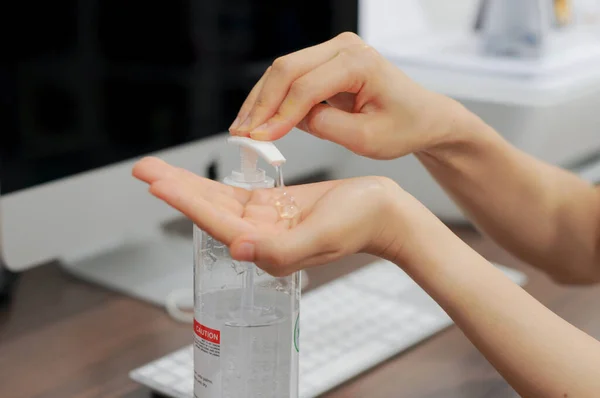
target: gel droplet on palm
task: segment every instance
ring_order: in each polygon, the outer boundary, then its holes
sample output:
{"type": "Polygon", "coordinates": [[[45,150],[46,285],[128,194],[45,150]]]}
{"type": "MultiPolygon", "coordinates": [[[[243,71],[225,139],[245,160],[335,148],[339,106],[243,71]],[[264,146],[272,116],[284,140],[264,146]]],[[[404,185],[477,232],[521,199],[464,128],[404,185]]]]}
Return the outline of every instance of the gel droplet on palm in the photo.
{"type": "Polygon", "coordinates": [[[295,201],[293,197],[288,193],[284,191],[284,192],[276,197],[275,202],[275,206],[278,212],[280,219],[284,220],[288,220],[292,221],[292,225],[289,227],[295,226],[298,217],[300,213],[300,210],[295,201]]]}
{"type": "Polygon", "coordinates": [[[274,200],[274,204],[280,219],[286,221],[288,229],[294,227],[297,223],[300,217],[301,211],[294,198],[289,193],[285,191],[283,180],[282,166],[276,166],[276,171],[277,175],[276,184],[277,193],[274,200]]]}

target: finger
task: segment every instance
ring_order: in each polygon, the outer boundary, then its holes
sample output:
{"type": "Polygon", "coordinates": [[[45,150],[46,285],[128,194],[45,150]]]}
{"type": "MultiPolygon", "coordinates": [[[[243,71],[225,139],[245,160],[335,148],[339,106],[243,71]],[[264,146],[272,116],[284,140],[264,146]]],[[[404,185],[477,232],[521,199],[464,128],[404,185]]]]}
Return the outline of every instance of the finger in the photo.
{"type": "Polygon", "coordinates": [[[149,184],[166,179],[176,179],[184,183],[193,184],[200,184],[205,197],[209,194],[224,194],[232,197],[243,205],[248,201],[250,194],[248,191],[242,189],[230,187],[215,181],[201,177],[185,169],[173,166],[158,158],[154,157],[145,157],[136,163],[133,168],[132,173],[134,177],[149,184]]]}
{"type": "Polygon", "coordinates": [[[135,164],[132,170],[132,175],[138,179],[149,184],[160,179],[172,174],[172,169],[173,167],[160,159],[155,157],[145,157],[135,163],[135,164]]]}
{"type": "Polygon", "coordinates": [[[163,179],[175,178],[184,179],[190,182],[201,182],[214,189],[218,190],[222,190],[222,185],[214,181],[202,178],[182,168],[176,167],[156,157],[146,157],[134,164],[133,173],[134,177],[150,184],[156,181],[163,179]]]}
{"type": "Polygon", "coordinates": [[[338,53],[334,58],[301,77],[294,82],[274,117],[264,124],[250,132],[250,137],[260,140],[275,140],[280,138],[300,122],[310,111],[316,105],[340,93],[358,93],[366,82],[367,76],[371,61],[365,58],[362,52],[363,45],[358,48],[347,49],[338,53]]]}
{"type": "Polygon", "coordinates": [[[233,213],[224,211],[202,197],[199,193],[197,188],[191,185],[175,180],[159,180],[151,185],[150,190],[151,194],[162,200],[175,209],[179,211],[191,220],[201,229],[205,231],[216,239],[228,245],[242,234],[252,232],[254,229],[251,224],[245,221],[233,213]]]}
{"type": "Polygon", "coordinates": [[[314,136],[334,142],[360,155],[364,155],[375,156],[373,145],[373,137],[380,131],[385,131],[387,120],[369,115],[357,113],[349,113],[331,106],[324,104],[317,104],[298,125],[301,130],[305,131],[314,136]]]}
{"type": "Polygon", "coordinates": [[[356,95],[349,93],[340,93],[328,99],[327,102],[330,105],[341,110],[348,112],[353,112],[355,103],[356,95]]]}
{"type": "Polygon", "coordinates": [[[250,114],[239,129],[242,134],[246,134],[264,123],[274,115],[295,80],[332,59],[342,49],[362,42],[357,35],[350,33],[345,33],[321,44],[303,49],[275,60],[268,77],[265,81],[259,94],[254,101],[250,114]]]}
{"type": "Polygon", "coordinates": [[[238,129],[247,118],[258,96],[261,91],[265,81],[268,77],[272,67],[268,67],[265,72],[259,80],[254,86],[248,95],[241,107],[236,118],[232,124],[229,129],[232,133],[237,135],[239,133],[238,129]]]}
{"type": "Polygon", "coordinates": [[[231,244],[230,249],[233,257],[241,261],[251,261],[256,263],[272,275],[286,275],[296,269],[314,264],[316,258],[329,256],[332,251],[331,239],[326,239],[329,228],[323,217],[308,217],[292,229],[278,233],[271,233],[267,232],[250,234],[241,236],[231,244]]]}

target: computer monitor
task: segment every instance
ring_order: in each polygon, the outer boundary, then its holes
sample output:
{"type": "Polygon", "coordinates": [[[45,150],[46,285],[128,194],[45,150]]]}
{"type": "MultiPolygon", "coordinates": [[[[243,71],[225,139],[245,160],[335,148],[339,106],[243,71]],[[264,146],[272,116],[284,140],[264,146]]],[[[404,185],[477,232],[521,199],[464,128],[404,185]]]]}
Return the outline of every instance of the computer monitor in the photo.
{"type": "MultiPolygon", "coordinates": [[[[227,129],[252,86],[276,57],[326,40],[341,32],[358,30],[358,1],[334,0],[273,1],[269,0],[172,0],[166,1],[66,0],[51,2],[12,2],[15,8],[13,37],[17,51],[11,63],[0,67],[0,129],[3,133],[0,148],[0,253],[8,269],[20,271],[56,258],[72,274],[159,303],[167,290],[181,284],[191,287],[191,254],[189,241],[164,233],[163,225],[181,215],[149,195],[145,186],[131,178],[133,162],[145,155],[154,155],[199,174],[220,179],[237,165],[238,153],[226,144],[227,129]],[[161,279],[168,286],[161,288],[156,282],[161,279]]],[[[288,160],[284,170],[286,179],[291,180],[332,168],[346,152],[335,145],[295,131],[277,143],[288,160]]]]}

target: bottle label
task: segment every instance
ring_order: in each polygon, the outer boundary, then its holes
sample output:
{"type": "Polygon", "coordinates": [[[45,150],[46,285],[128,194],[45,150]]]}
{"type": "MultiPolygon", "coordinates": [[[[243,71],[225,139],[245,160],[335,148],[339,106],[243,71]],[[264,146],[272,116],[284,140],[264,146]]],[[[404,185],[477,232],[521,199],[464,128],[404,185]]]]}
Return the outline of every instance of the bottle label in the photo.
{"type": "Polygon", "coordinates": [[[221,349],[221,331],[201,323],[194,319],[194,398],[216,398],[220,397],[221,385],[220,365],[221,349]]]}

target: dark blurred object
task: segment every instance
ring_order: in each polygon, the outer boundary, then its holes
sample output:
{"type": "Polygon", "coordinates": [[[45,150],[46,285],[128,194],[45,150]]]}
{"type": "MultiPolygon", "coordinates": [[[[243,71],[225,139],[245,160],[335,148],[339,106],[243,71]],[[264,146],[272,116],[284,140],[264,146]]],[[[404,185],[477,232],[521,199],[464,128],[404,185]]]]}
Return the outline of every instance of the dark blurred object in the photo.
{"type": "Polygon", "coordinates": [[[483,27],[484,18],[486,14],[488,6],[489,6],[489,0],[480,0],[478,9],[474,26],[474,29],[477,33],[481,31],[483,27]]]}
{"type": "Polygon", "coordinates": [[[16,284],[19,274],[14,273],[8,270],[0,260],[0,307],[1,307],[9,303],[12,295],[13,290],[16,284]]]}
{"type": "Polygon", "coordinates": [[[276,57],[325,41],[344,31],[358,31],[358,0],[218,0],[58,0],[51,2],[23,0],[14,3],[8,16],[18,28],[14,32],[15,53],[9,52],[8,66],[0,65],[0,129],[3,135],[0,151],[4,163],[0,174],[3,193],[9,193],[153,152],[199,140],[226,131],[249,91],[276,57]]]}
{"type": "MultiPolygon", "coordinates": [[[[7,269],[2,256],[2,246],[0,240],[0,308],[9,303],[11,298],[12,292],[17,280],[19,274],[17,274],[7,269]]],[[[2,157],[0,152],[0,171],[2,167],[2,157]]],[[[2,105],[1,101],[0,105],[2,105]]],[[[1,187],[1,180],[0,185],[1,187]]]]}

